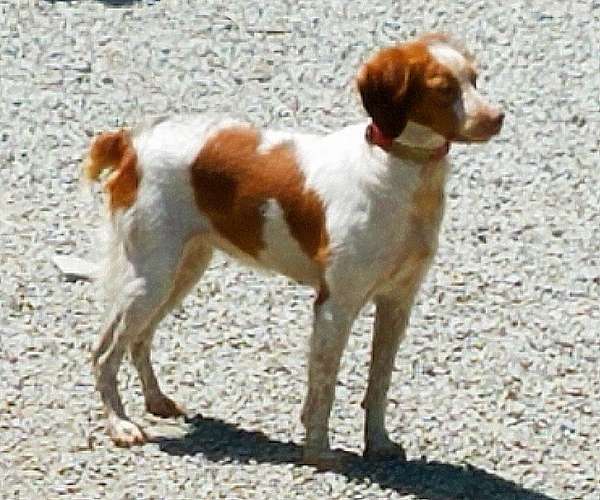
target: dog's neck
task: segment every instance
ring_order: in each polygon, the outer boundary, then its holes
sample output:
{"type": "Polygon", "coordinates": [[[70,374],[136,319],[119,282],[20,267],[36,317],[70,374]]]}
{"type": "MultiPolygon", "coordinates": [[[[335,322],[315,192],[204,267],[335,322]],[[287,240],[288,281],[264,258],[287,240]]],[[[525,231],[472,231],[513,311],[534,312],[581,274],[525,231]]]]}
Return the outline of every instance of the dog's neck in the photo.
{"type": "Polygon", "coordinates": [[[426,163],[440,161],[448,154],[450,147],[450,143],[442,136],[434,132],[428,128],[413,122],[409,122],[400,136],[393,138],[384,134],[375,123],[371,123],[366,127],[365,138],[369,143],[379,147],[390,154],[399,158],[413,161],[419,163],[426,163]]]}

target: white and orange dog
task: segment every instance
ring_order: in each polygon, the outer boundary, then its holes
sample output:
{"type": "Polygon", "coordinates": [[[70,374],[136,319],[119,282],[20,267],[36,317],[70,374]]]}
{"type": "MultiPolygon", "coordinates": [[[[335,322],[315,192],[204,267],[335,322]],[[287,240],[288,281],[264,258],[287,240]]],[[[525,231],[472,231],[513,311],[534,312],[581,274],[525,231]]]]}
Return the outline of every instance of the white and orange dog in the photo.
{"type": "Polygon", "coordinates": [[[147,411],[166,418],[185,414],[182,408],[162,393],[150,362],[151,341],[158,322],[184,297],[201,276],[216,249],[316,288],[314,319],[308,366],[308,391],[301,417],[306,430],[304,461],[319,465],[336,460],[329,446],[328,423],[340,360],[356,315],[366,302],[374,300],[376,312],[369,379],[363,406],[366,412],[365,455],[368,459],[405,458],[403,449],[389,439],[384,423],[388,387],[398,345],[403,338],[414,297],[435,253],[444,204],[444,186],[449,166],[446,158],[451,142],[484,142],[500,132],[504,116],[499,108],[488,103],[476,90],[477,71],[472,55],[446,35],[429,35],[377,52],[358,72],[357,85],[365,108],[371,119],[324,136],[260,129],[243,122],[204,116],[159,119],[138,128],[102,133],[93,142],[83,168],[88,179],[97,179],[103,170],[110,169],[105,184],[111,221],[112,242],[107,265],[107,284],[111,289],[108,319],[92,359],[97,383],[106,412],[108,433],[117,445],[126,446],[144,442],[148,436],[126,416],[117,388],[117,370],[127,349],[141,379],[147,411]]]}

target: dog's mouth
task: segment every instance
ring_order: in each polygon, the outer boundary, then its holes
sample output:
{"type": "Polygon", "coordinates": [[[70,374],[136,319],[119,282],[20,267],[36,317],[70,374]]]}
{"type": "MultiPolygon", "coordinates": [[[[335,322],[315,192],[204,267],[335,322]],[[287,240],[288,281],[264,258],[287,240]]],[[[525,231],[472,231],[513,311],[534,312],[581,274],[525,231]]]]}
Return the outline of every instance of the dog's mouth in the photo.
{"type": "Polygon", "coordinates": [[[491,140],[495,136],[499,134],[502,128],[502,123],[487,130],[483,131],[479,130],[475,133],[466,134],[460,133],[449,139],[452,142],[468,144],[477,143],[485,143],[491,140]]]}
{"type": "Polygon", "coordinates": [[[492,135],[488,136],[471,137],[463,136],[456,136],[450,141],[456,143],[469,144],[482,144],[487,142],[494,136],[492,135]]]}
{"type": "Polygon", "coordinates": [[[468,128],[468,129],[457,133],[455,137],[451,138],[452,142],[467,143],[483,143],[487,142],[500,133],[502,129],[504,120],[504,112],[498,112],[497,114],[468,128]]]}

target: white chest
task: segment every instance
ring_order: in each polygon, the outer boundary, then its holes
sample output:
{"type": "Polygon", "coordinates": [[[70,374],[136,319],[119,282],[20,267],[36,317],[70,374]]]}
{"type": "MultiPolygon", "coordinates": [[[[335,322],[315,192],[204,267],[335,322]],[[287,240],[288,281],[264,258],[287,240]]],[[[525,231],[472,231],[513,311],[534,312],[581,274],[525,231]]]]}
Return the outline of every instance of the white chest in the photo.
{"type": "Polygon", "coordinates": [[[365,187],[359,183],[343,197],[338,197],[329,204],[328,213],[332,247],[330,278],[348,289],[369,289],[371,294],[382,292],[399,285],[418,284],[427,270],[437,249],[439,231],[444,209],[444,187],[448,165],[444,162],[430,165],[410,165],[382,177],[373,184],[365,187]]]}
{"type": "Polygon", "coordinates": [[[444,179],[441,175],[438,179],[435,172],[424,172],[425,177],[413,192],[402,216],[405,226],[398,240],[393,242],[379,278],[380,286],[415,285],[420,282],[430,265],[437,250],[439,232],[444,210],[444,179]]]}

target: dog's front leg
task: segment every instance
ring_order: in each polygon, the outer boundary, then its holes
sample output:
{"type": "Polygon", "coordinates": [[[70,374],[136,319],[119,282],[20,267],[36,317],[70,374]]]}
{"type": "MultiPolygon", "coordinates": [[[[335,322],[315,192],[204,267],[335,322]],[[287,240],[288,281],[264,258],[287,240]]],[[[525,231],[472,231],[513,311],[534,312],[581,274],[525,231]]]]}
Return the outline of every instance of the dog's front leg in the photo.
{"type": "Polygon", "coordinates": [[[351,308],[341,306],[330,298],[321,304],[315,304],[314,311],[314,327],[310,342],[310,348],[308,372],[308,393],[302,412],[302,421],[306,429],[306,437],[303,460],[307,463],[321,467],[326,467],[336,464],[336,455],[331,451],[328,436],[328,421],[335,394],[335,386],[342,353],[347,342],[350,329],[356,312],[351,308]]]}
{"type": "Polygon", "coordinates": [[[385,412],[387,404],[387,396],[394,362],[398,347],[404,337],[412,303],[412,297],[397,299],[384,298],[376,300],[376,315],[370,367],[368,385],[363,405],[366,412],[365,419],[365,458],[373,460],[397,459],[406,460],[404,449],[390,439],[385,428],[385,412]]]}

